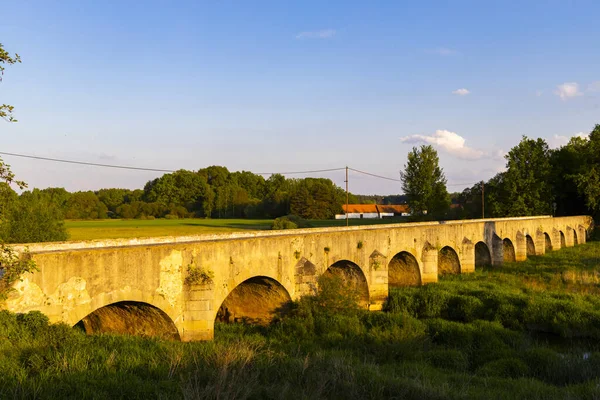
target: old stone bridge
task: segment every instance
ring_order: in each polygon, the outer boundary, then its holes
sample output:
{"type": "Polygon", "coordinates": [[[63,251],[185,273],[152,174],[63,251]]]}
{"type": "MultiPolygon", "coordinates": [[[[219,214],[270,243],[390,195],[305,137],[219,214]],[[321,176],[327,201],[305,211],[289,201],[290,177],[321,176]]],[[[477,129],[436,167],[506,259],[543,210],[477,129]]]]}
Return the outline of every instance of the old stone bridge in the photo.
{"type": "Polygon", "coordinates": [[[42,311],[53,322],[63,322],[72,326],[78,325],[88,332],[115,331],[137,334],[159,334],[183,340],[204,340],[212,338],[215,319],[233,320],[241,318],[263,321],[289,300],[315,293],[320,275],[339,275],[347,285],[359,291],[362,303],[371,310],[380,309],[388,294],[388,286],[418,285],[437,281],[440,274],[473,272],[480,265],[498,265],[506,261],[521,261],[532,255],[584,243],[593,223],[590,217],[537,217],[399,224],[212,235],[36,244],[29,245],[29,250],[40,271],[25,275],[16,285],[5,306],[13,312],[42,311]]]}

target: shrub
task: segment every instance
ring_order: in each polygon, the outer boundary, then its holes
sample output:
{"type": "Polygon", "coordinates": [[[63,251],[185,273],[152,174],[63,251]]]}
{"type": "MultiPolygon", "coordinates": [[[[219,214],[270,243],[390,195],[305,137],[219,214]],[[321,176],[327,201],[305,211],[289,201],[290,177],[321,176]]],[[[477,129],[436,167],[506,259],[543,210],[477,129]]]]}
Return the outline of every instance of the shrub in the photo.
{"type": "Polygon", "coordinates": [[[495,376],[509,378],[517,378],[525,376],[529,374],[529,368],[522,360],[515,358],[505,358],[498,360],[489,362],[477,370],[477,374],[483,376],[495,376]]]}
{"type": "Polygon", "coordinates": [[[3,240],[8,243],[26,243],[56,241],[64,241],[69,237],[65,227],[63,217],[57,205],[50,201],[44,196],[39,193],[33,193],[27,192],[22,195],[5,210],[5,214],[1,226],[1,235],[3,240]]]}
{"type": "Polygon", "coordinates": [[[291,214],[282,217],[276,218],[273,223],[272,228],[273,230],[292,229],[303,228],[307,228],[311,227],[309,222],[296,215],[291,214]]]}

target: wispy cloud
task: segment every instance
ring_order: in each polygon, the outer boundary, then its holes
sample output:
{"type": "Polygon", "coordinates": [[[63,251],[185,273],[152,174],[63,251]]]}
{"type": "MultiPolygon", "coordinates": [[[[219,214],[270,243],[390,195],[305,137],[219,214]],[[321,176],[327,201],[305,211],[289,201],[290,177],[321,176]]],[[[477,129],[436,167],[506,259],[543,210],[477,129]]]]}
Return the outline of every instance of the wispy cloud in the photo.
{"type": "Polygon", "coordinates": [[[591,83],[588,85],[587,91],[592,92],[600,92],[600,81],[596,81],[591,83]]]}
{"type": "Polygon", "coordinates": [[[401,142],[406,143],[422,143],[431,144],[441,149],[450,154],[462,159],[469,160],[477,160],[490,155],[481,150],[475,149],[465,145],[465,139],[456,133],[446,130],[437,130],[433,135],[412,135],[400,138],[401,142]]]}
{"type": "Polygon", "coordinates": [[[584,139],[588,139],[589,137],[589,133],[579,132],[570,136],[560,135],[555,135],[547,141],[550,148],[558,148],[564,146],[569,142],[571,138],[576,137],[578,137],[584,139]]]}
{"type": "Polygon", "coordinates": [[[331,38],[335,36],[337,32],[333,29],[324,29],[326,30],[308,31],[301,32],[296,35],[296,39],[327,39],[331,38]]]}
{"type": "Polygon", "coordinates": [[[468,89],[464,88],[459,88],[461,89],[454,90],[452,93],[456,95],[463,96],[465,96],[471,93],[468,89]]]}
{"type": "Polygon", "coordinates": [[[556,86],[556,90],[554,93],[558,96],[564,101],[565,100],[583,95],[579,89],[579,84],[575,82],[567,82],[556,86]]]}
{"type": "Polygon", "coordinates": [[[443,56],[448,56],[457,54],[457,51],[452,49],[440,47],[441,48],[429,49],[428,49],[424,51],[428,54],[433,54],[443,56]]]}

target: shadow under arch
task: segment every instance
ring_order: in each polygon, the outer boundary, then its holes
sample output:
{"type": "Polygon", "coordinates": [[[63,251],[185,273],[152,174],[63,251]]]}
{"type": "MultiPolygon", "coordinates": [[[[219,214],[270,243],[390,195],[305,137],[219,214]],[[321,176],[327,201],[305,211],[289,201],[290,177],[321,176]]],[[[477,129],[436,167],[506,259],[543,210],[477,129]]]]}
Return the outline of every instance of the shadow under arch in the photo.
{"type": "Polygon", "coordinates": [[[417,259],[409,252],[405,251],[401,251],[394,256],[390,261],[388,267],[388,285],[392,287],[413,286],[418,286],[422,284],[421,275],[417,259]]]}
{"type": "Polygon", "coordinates": [[[545,248],[545,252],[548,252],[553,250],[552,242],[548,233],[544,232],[545,248]]]}
{"type": "Polygon", "coordinates": [[[450,246],[446,246],[439,250],[438,259],[438,273],[442,275],[453,274],[460,274],[461,270],[460,261],[458,255],[454,249],[450,246]]]}
{"type": "Polygon", "coordinates": [[[560,233],[560,243],[561,249],[566,247],[566,239],[564,234],[563,231],[559,231],[560,233]]]}
{"type": "Polygon", "coordinates": [[[577,230],[573,229],[572,232],[573,230],[573,243],[574,245],[578,245],[579,243],[577,234],[577,230]]]}
{"type": "Polygon", "coordinates": [[[526,253],[528,257],[530,256],[534,256],[536,255],[535,244],[533,239],[530,235],[527,235],[525,236],[526,240],[526,253]]]}
{"type": "Polygon", "coordinates": [[[515,248],[511,240],[507,238],[506,238],[502,240],[503,252],[503,262],[516,262],[515,248]]]}
{"type": "Polygon", "coordinates": [[[276,315],[284,311],[291,302],[291,298],[288,292],[284,286],[274,279],[266,276],[255,276],[244,281],[237,285],[227,296],[218,310],[215,319],[216,321],[229,323],[236,322],[240,322],[264,325],[268,324],[276,315]]]}
{"type": "Polygon", "coordinates": [[[475,248],[475,268],[479,267],[488,266],[492,265],[491,253],[486,243],[482,241],[476,243],[475,248]]]}
{"type": "Polygon", "coordinates": [[[151,337],[159,337],[165,339],[176,340],[180,340],[180,336],[178,330],[173,321],[164,311],[148,303],[135,301],[119,301],[99,308],[89,314],[76,323],[75,327],[80,328],[88,334],[103,333],[113,333],[151,337]]]}
{"type": "Polygon", "coordinates": [[[348,260],[340,260],[331,265],[324,273],[322,277],[326,279],[331,278],[340,279],[343,286],[355,294],[358,299],[359,306],[363,308],[368,308],[369,304],[369,290],[366,278],[361,268],[356,264],[348,260]]]}

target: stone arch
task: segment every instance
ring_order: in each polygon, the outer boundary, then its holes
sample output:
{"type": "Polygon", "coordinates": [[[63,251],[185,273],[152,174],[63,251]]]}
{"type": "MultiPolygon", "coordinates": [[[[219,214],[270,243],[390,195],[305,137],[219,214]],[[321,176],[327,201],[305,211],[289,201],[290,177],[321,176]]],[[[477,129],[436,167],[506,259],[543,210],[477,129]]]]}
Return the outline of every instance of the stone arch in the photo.
{"type": "Polygon", "coordinates": [[[268,324],[275,315],[284,311],[291,300],[288,290],[284,286],[274,279],[266,276],[256,276],[245,280],[236,286],[227,296],[223,301],[215,316],[215,321],[226,322],[241,322],[259,324],[268,324]]]}
{"type": "Polygon", "coordinates": [[[577,231],[575,229],[571,230],[573,231],[573,245],[577,245],[579,244],[578,239],[577,231]]]}
{"type": "Polygon", "coordinates": [[[458,255],[454,249],[450,246],[446,246],[439,250],[438,259],[438,273],[442,275],[451,274],[460,274],[461,270],[460,261],[458,255]]]}
{"type": "Polygon", "coordinates": [[[485,242],[481,241],[475,244],[475,266],[477,267],[488,266],[492,264],[492,260],[491,255],[489,248],[485,242]]]}
{"type": "Polygon", "coordinates": [[[343,285],[356,294],[360,307],[368,308],[369,304],[369,289],[366,277],[361,268],[356,264],[348,260],[339,260],[330,266],[323,274],[323,278],[327,279],[328,278],[341,279],[343,285]]]}
{"type": "Polygon", "coordinates": [[[143,336],[160,337],[164,339],[180,340],[180,336],[177,328],[173,320],[163,311],[159,308],[145,302],[129,301],[121,301],[108,304],[93,311],[81,319],[75,326],[84,330],[87,334],[104,333],[113,333],[143,336]]]}
{"type": "Polygon", "coordinates": [[[502,240],[503,254],[503,262],[515,262],[516,260],[515,249],[513,244],[511,240],[507,238],[506,238],[502,240]]]}
{"type": "Polygon", "coordinates": [[[526,251],[527,257],[531,256],[535,256],[536,254],[535,244],[533,239],[530,235],[526,235],[525,240],[526,238],[526,251]]]}
{"type": "Polygon", "coordinates": [[[417,259],[409,252],[405,251],[401,251],[391,259],[388,268],[388,284],[393,287],[408,286],[417,286],[422,285],[420,268],[417,259]]]}
{"type": "Polygon", "coordinates": [[[563,231],[559,231],[560,235],[560,247],[561,249],[566,247],[566,239],[564,234],[563,231]]]}
{"type": "Polygon", "coordinates": [[[545,232],[544,231],[545,247],[545,252],[548,252],[553,250],[552,242],[549,234],[545,232]]]}

